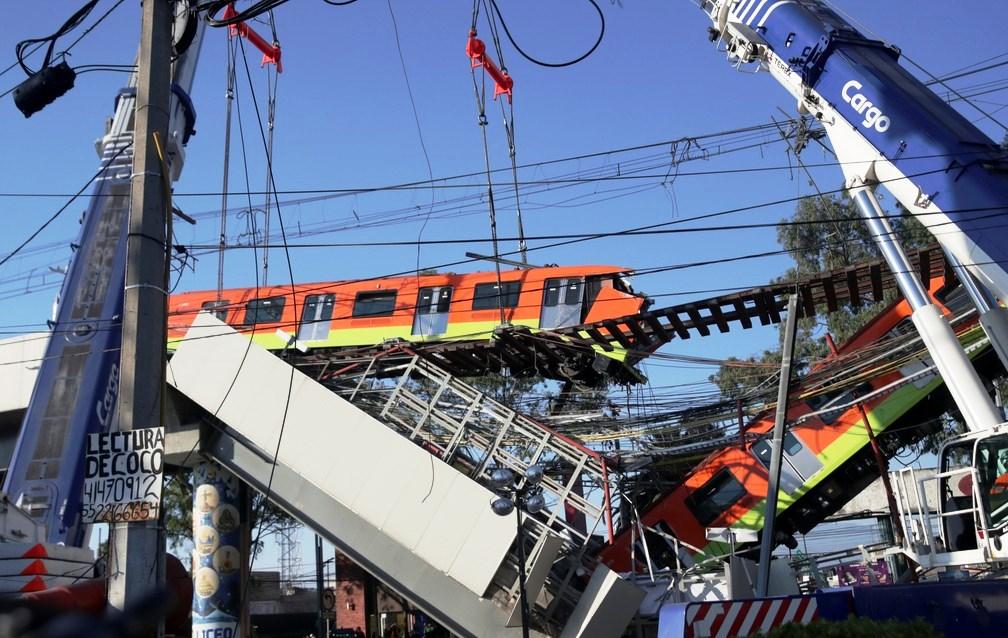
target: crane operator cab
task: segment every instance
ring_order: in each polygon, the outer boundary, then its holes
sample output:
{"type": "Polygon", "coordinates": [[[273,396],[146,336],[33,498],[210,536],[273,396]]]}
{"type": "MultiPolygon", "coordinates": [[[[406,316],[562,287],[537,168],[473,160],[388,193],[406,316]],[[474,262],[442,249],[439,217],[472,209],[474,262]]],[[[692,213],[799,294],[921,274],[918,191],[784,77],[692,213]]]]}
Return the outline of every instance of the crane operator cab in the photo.
{"type": "Polygon", "coordinates": [[[924,568],[956,565],[977,564],[1008,560],[1008,424],[1002,424],[989,431],[970,433],[949,440],[939,449],[939,470],[934,477],[919,478],[911,468],[893,473],[896,480],[901,519],[908,544],[902,550],[924,568]],[[930,513],[926,495],[936,488],[936,511],[930,513]]]}

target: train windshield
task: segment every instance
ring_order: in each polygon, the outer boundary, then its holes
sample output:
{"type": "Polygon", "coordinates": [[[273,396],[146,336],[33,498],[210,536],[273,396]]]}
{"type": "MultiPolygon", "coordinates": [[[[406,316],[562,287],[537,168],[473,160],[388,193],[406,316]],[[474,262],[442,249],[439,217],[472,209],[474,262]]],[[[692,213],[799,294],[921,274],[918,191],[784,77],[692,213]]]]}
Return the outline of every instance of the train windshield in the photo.
{"type": "Polygon", "coordinates": [[[718,473],[686,499],[686,505],[701,525],[706,526],[718,519],[726,510],[742,498],[746,493],[744,486],[726,467],[718,473]]]}
{"type": "Polygon", "coordinates": [[[635,294],[631,282],[630,276],[627,274],[622,274],[614,277],[613,280],[613,285],[616,290],[631,294],[635,294]]]}

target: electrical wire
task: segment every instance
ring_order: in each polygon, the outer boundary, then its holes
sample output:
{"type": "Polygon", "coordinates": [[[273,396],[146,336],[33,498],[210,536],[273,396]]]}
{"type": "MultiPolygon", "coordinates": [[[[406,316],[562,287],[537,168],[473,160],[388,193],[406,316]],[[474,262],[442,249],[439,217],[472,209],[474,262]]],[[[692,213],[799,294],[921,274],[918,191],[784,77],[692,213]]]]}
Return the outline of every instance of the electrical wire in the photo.
{"type": "Polygon", "coordinates": [[[978,68],[951,74],[930,80],[924,83],[928,87],[936,84],[940,84],[944,85],[945,82],[970,76],[1007,65],[1008,65],[1008,60],[986,65],[978,68]]]}
{"type": "MultiPolygon", "coordinates": [[[[530,241],[542,241],[564,239],[594,239],[641,236],[686,234],[734,231],[747,231],[757,229],[830,225],[842,222],[858,222],[864,219],[860,216],[845,216],[826,219],[784,220],[776,222],[766,222],[680,228],[667,228],[586,233],[565,233],[524,236],[497,236],[498,241],[519,241],[523,238],[530,241]]],[[[360,248],[447,245],[461,245],[491,243],[494,238],[488,237],[470,236],[472,237],[423,240],[407,240],[289,243],[289,248],[360,248]]],[[[950,210],[939,212],[917,214],[916,217],[974,212],[986,212],[989,214],[972,217],[970,221],[1005,217],[1008,213],[1008,202],[1003,206],[950,210]]],[[[216,249],[218,244],[195,244],[188,244],[186,248],[193,251],[216,249]]],[[[226,245],[226,250],[250,249],[254,244],[226,245]]],[[[882,217],[891,220],[902,220],[908,217],[900,214],[887,214],[882,217]]],[[[953,221],[935,223],[931,227],[938,227],[958,224],[953,221]]],[[[982,228],[981,230],[991,230],[1005,228],[1005,223],[982,228]]],[[[256,243],[258,247],[281,247],[283,244],[272,244],[256,243]]],[[[949,233],[931,233],[939,236],[949,233]]],[[[634,271],[640,274],[648,269],[634,271]]],[[[954,229],[948,232],[955,233],[961,232],[954,229]]]]}
{"type": "MultiPolygon", "coordinates": [[[[431,202],[417,235],[416,266],[417,276],[420,272],[421,242],[423,235],[435,206],[436,194],[432,166],[424,138],[423,132],[402,48],[397,21],[392,7],[391,0],[387,0],[387,5],[393,28],[393,32],[401,68],[411,107],[419,144],[425,161],[431,193],[431,202]]],[[[331,3],[331,0],[324,0],[331,3]]]]}
{"type": "Polygon", "coordinates": [[[87,17],[96,5],[99,0],[89,0],[65,21],[59,29],[48,36],[40,38],[32,38],[20,41],[15,47],[15,51],[18,62],[25,73],[30,76],[36,75],[36,71],[27,66],[25,59],[26,55],[26,50],[30,45],[48,43],[44,59],[40,69],[50,66],[53,56],[54,47],[57,39],[79,26],[87,17]]]}
{"type": "MultiPolygon", "coordinates": [[[[797,120],[786,120],[726,131],[626,147],[622,147],[517,165],[518,170],[539,169],[556,164],[578,162],[638,151],[672,146],[684,140],[707,140],[744,133],[776,131],[781,124],[793,124],[797,120]]],[[[430,189],[432,183],[445,182],[435,188],[475,188],[481,185],[474,183],[448,184],[461,179],[485,176],[485,170],[428,179],[376,186],[367,186],[332,188],[307,188],[283,190],[277,193],[283,195],[311,195],[324,194],[357,195],[401,190],[430,189]]],[[[761,165],[695,172],[680,172],[680,176],[710,176],[785,170],[791,169],[789,165],[761,165]]],[[[520,185],[550,185],[582,181],[592,183],[601,179],[590,176],[580,179],[521,180],[520,185]]],[[[867,159],[846,162],[830,161],[805,164],[810,167],[831,167],[866,164],[875,160],[867,159]]],[[[60,193],[0,192],[0,197],[61,197],[67,195],[60,193]]],[[[222,193],[218,191],[179,191],[173,197],[219,197],[222,193]]],[[[945,157],[945,154],[904,155],[903,160],[919,160],[945,157]]],[[[726,155],[727,151],[706,154],[686,161],[708,160],[719,155],[726,155]]],[[[747,150],[781,141],[775,136],[770,143],[747,146],[737,150],[747,150]]],[[[621,169],[619,174],[611,175],[605,179],[617,179],[627,172],[621,169]]],[[[975,151],[978,157],[989,153],[989,148],[975,151]]],[[[493,173],[510,172],[509,168],[492,169],[493,173]]],[[[266,191],[249,191],[253,195],[266,195],[266,191]]],[[[618,162],[619,167],[626,166],[627,162],[618,162]]],[[[507,182],[502,182],[494,186],[505,186],[507,182]]],[[[286,204],[305,203],[301,200],[286,204]]],[[[649,179],[659,175],[647,175],[649,179]]],[[[660,165],[668,165],[667,160],[660,165]]]]}
{"type": "Polygon", "coordinates": [[[132,141],[119,148],[112,156],[70,199],[16,247],[4,257],[0,259],[0,267],[21,251],[53,222],[93,183],[101,176],[124,151],[132,147],[132,141]]]}
{"type": "MultiPolygon", "coordinates": [[[[276,194],[275,178],[269,148],[252,82],[251,75],[244,49],[243,41],[239,39],[239,45],[242,51],[242,56],[254,108],[256,113],[260,135],[264,150],[267,154],[267,168],[270,188],[276,205],[276,209],[281,235],[285,245],[284,251],[289,277],[292,299],[296,300],[296,287],[291,256],[286,246],[287,241],[285,225],[282,212],[276,194]]],[[[273,481],[278,463],[279,454],[286,426],[292,395],[296,370],[292,365],[290,374],[283,413],[281,419],[276,445],[272,455],[270,475],[267,481],[263,504],[270,499],[273,481]]],[[[294,334],[298,335],[301,321],[295,316],[294,327],[294,334]]],[[[256,545],[258,545],[262,531],[261,525],[257,534],[256,545]]],[[[282,357],[286,349],[294,342],[293,338],[281,353],[282,357]]],[[[255,558],[254,554],[250,561],[250,570],[255,558]]]]}
{"type": "Polygon", "coordinates": [[[559,68],[571,66],[582,61],[594,53],[601,43],[604,37],[606,24],[604,15],[596,0],[588,0],[599,16],[600,26],[598,35],[593,45],[584,53],[570,60],[559,62],[547,62],[536,58],[525,52],[513,37],[501,12],[495,0],[490,0],[490,4],[498,18],[506,36],[519,54],[529,61],[537,65],[550,68],[559,68]]]}
{"type": "Polygon", "coordinates": [[[245,21],[251,20],[287,2],[287,0],[258,0],[245,9],[226,19],[219,19],[214,16],[234,1],[232,0],[210,0],[197,6],[196,11],[205,13],[205,20],[209,26],[217,28],[235,25],[245,21]]]}
{"type": "MultiPolygon", "coordinates": [[[[935,75],[907,55],[905,51],[901,51],[901,57],[907,60],[910,64],[923,73],[933,82],[942,85],[949,91],[968,104],[992,122],[1007,132],[1008,132],[1008,127],[1000,121],[966,97],[961,94],[955,89],[946,83],[944,79],[935,75]]],[[[836,6],[836,3],[830,0],[824,0],[828,6],[839,14],[843,16],[850,22],[856,25],[864,32],[871,35],[880,41],[881,39],[878,34],[875,33],[842,9],[836,6]]]]}

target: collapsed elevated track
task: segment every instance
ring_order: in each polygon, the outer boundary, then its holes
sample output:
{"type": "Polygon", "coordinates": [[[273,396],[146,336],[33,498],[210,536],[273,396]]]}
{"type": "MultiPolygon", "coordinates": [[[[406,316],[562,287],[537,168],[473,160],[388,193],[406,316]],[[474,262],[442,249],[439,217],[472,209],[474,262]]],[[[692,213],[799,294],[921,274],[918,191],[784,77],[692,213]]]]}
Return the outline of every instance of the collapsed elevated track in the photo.
{"type": "MultiPolygon", "coordinates": [[[[515,376],[535,375],[586,385],[642,383],[643,375],[633,366],[668,342],[729,332],[734,327],[744,329],[781,323],[788,294],[800,292],[799,319],[834,312],[845,306],[858,307],[880,301],[897,290],[895,279],[881,259],[788,282],[780,282],[739,292],[678,304],[606,321],[550,330],[502,326],[488,340],[412,343],[408,348],[457,377],[473,377],[506,371],[515,376]],[[618,352],[627,354],[622,361],[605,355],[618,352]]],[[[284,354],[292,364],[319,366],[329,375],[370,365],[374,357],[401,343],[384,343],[369,347],[287,350],[284,354]]],[[[917,274],[926,285],[938,276],[953,284],[956,279],[952,268],[937,245],[920,249],[909,254],[917,274]]]]}

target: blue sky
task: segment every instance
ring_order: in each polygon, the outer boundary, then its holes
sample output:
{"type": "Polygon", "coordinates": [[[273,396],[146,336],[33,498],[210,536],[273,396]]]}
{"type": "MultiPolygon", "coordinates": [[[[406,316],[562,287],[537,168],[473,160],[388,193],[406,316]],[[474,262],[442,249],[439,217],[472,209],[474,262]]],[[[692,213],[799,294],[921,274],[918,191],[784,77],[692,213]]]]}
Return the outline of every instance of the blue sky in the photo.
{"type": "MultiPolygon", "coordinates": [[[[502,54],[514,79],[518,163],[524,164],[723,131],[782,119],[795,111],[790,99],[767,74],[736,73],[706,40],[706,17],[687,0],[666,3],[602,1],[607,33],[596,53],[573,67],[549,70],[524,61],[505,39],[502,54]]],[[[387,3],[367,0],[340,9],[315,0],[296,0],[275,12],[285,65],[277,90],[274,171],[278,190],[370,187],[426,179],[428,173],[400,64],[387,3]]],[[[526,235],[612,231],[810,193],[808,180],[789,168],[785,145],[780,143],[679,166],[680,172],[781,167],[754,173],[605,182],[523,195],[526,235]]],[[[392,2],[423,136],[434,177],[479,171],[483,166],[483,148],[475,111],[472,82],[464,47],[472,13],[469,2],[392,2]]],[[[93,149],[125,74],[92,72],[80,75],[73,91],[26,121],[8,97],[0,101],[0,138],[4,148],[0,192],[73,193],[97,167],[93,149]]],[[[843,0],[836,4],[938,75],[1001,53],[996,26],[1008,16],[1004,3],[976,2],[968,11],[953,3],[843,0]]],[[[197,135],[190,141],[182,180],[176,186],[176,203],[190,214],[207,213],[195,228],[176,225],[178,243],[215,243],[220,197],[186,195],[221,190],[225,91],[225,32],[212,28],[204,44],[192,96],[198,112],[197,135]]],[[[773,229],[753,231],[603,239],[529,253],[532,263],[613,263],[641,269],[776,249],[773,229]]],[[[288,234],[323,223],[344,225],[398,208],[411,220],[393,225],[292,239],[317,242],[411,241],[417,239],[431,200],[479,195],[483,177],[464,180],[473,187],[355,195],[282,207],[288,234]]],[[[292,249],[293,274],[299,282],[370,276],[464,259],[465,250],[490,251],[484,245],[424,246],[418,258],[415,246],[292,249]]],[[[60,244],[53,250],[0,267],[0,298],[9,299],[2,325],[41,323],[50,311],[56,276],[41,277],[47,265],[65,262],[85,202],[79,199],[33,245],[60,244]]],[[[509,25],[522,48],[548,61],[574,57],[594,41],[598,18],[587,2],[566,0],[549,3],[502,3],[509,25]]],[[[669,296],[677,292],[757,285],[784,271],[789,261],[781,256],[638,277],[637,287],[669,304],[702,295],[669,296]]],[[[71,64],[131,63],[136,44],[140,7],[127,1],[72,51],[71,64]]],[[[19,3],[10,11],[0,39],[0,60],[12,62],[15,41],[51,32],[76,6],[74,2],[19,3]]],[[[4,197],[5,221],[0,253],[10,250],[65,199],[4,197]]],[[[766,346],[776,331],[758,330],[669,345],[670,351],[716,357],[747,354],[766,346]]],[[[423,239],[488,238],[487,206],[475,201],[459,216],[439,219],[436,211],[423,229],[423,239]]],[[[239,61],[238,82],[253,191],[266,188],[265,163],[243,67],[239,61]]],[[[519,173],[522,181],[545,180],[592,168],[615,173],[623,162],[673,150],[665,148],[534,168],[519,173]]],[[[229,251],[226,264],[227,285],[254,285],[252,251],[229,251]]],[[[488,106],[491,163],[498,169],[509,165],[499,107],[488,106]]],[[[207,253],[178,283],[181,290],[213,287],[217,257],[207,253]]],[[[787,203],[720,218],[721,223],[774,222],[792,213],[787,203]]],[[[501,237],[515,236],[513,197],[498,190],[498,221],[501,237]]],[[[264,111],[266,75],[249,47],[252,82],[264,111]]],[[[231,189],[244,188],[238,139],[232,145],[231,189]]],[[[272,251],[270,283],[282,283],[288,278],[282,254],[272,251]]],[[[816,171],[822,189],[836,188],[842,179],[834,166],[816,171]]],[[[23,77],[17,68],[0,77],[0,91],[11,87],[23,77]]],[[[963,86],[1004,76],[997,70],[960,81],[963,86]]],[[[810,163],[831,161],[823,152],[812,148],[803,158],[810,163]]],[[[490,42],[485,13],[480,18],[480,35],[490,42]]],[[[235,211],[228,220],[234,230],[245,223],[235,211]]],[[[673,169],[669,163],[646,173],[659,176],[673,169]]],[[[243,197],[231,196],[231,206],[248,207],[243,197]]],[[[108,0],[99,4],[92,19],[114,3],[108,0]]]]}
{"type": "MultiPolygon", "coordinates": [[[[769,75],[738,73],[706,39],[707,18],[689,1],[598,0],[606,18],[606,34],[596,53],[573,67],[548,70],[525,61],[505,39],[502,55],[515,81],[514,107],[519,165],[736,129],[793,115],[794,103],[769,75]]],[[[274,170],[278,190],[361,188],[427,179],[428,174],[385,0],[363,0],[347,7],[332,7],[318,0],[295,0],[276,10],[275,21],[285,60],[277,91],[274,170]]],[[[526,235],[613,231],[811,193],[808,180],[789,168],[784,144],[776,144],[680,165],[681,173],[759,167],[760,172],[605,182],[523,194],[526,235]]],[[[481,171],[484,159],[465,44],[471,17],[470,3],[393,0],[403,55],[432,172],[437,177],[481,171]]],[[[0,193],[73,194],[98,167],[94,150],[124,73],[81,73],[74,90],[30,119],[22,118],[9,96],[0,101],[0,193]]],[[[486,206],[475,200],[457,216],[423,218],[433,201],[479,195],[484,177],[466,179],[470,187],[361,194],[282,206],[283,218],[292,241],[342,242],[399,241],[425,240],[489,237],[486,206]],[[296,238],[298,228],[344,225],[394,210],[409,218],[403,223],[296,238]]],[[[1008,4],[988,0],[964,2],[836,0],[835,4],[937,75],[1005,53],[1001,27],[1008,19],[1008,4]]],[[[206,213],[195,228],[177,224],[179,244],[215,243],[220,196],[192,196],[221,189],[225,94],[226,32],[211,28],[203,47],[192,97],[198,113],[197,134],[189,144],[182,180],[176,184],[176,203],[189,214],[206,213]]],[[[643,269],[777,249],[774,229],[748,231],[603,239],[529,253],[531,263],[613,263],[643,269]]],[[[47,267],[66,262],[85,201],[77,201],[31,245],[53,244],[53,249],[0,266],[0,299],[5,300],[0,333],[40,329],[49,315],[57,281],[47,267]]],[[[465,250],[489,251],[484,245],[424,246],[418,258],[415,246],[292,249],[291,266],[298,281],[367,277],[464,259],[465,250]]],[[[586,1],[558,0],[551,2],[500,2],[509,26],[522,48],[545,60],[576,57],[595,40],[598,18],[586,1]]],[[[775,257],[639,277],[636,287],[658,298],[659,306],[708,295],[678,292],[760,285],[788,267],[787,258],[775,257]]],[[[139,2],[125,2],[72,51],[71,64],[127,64],[133,61],[139,24],[139,2]]],[[[9,3],[0,35],[0,70],[13,62],[16,41],[50,33],[79,6],[78,0],[9,3]]],[[[521,181],[546,180],[592,168],[612,174],[646,155],[658,167],[647,174],[673,173],[671,145],[654,149],[521,170],[521,181]]],[[[8,253],[65,201],[65,197],[4,197],[0,254],[8,253]]],[[[665,351],[716,358],[747,355],[772,345],[777,329],[757,329],[667,345],[665,351]]],[[[264,190],[266,169],[243,66],[239,61],[238,81],[252,190],[264,190]]],[[[490,102],[487,134],[494,168],[509,167],[500,109],[490,102]]],[[[648,370],[655,384],[686,383],[705,379],[711,368],[651,365],[648,370]]],[[[236,249],[227,255],[227,285],[254,285],[254,264],[250,251],[236,249]]],[[[207,253],[179,282],[179,290],[211,288],[216,279],[216,257],[207,253]]],[[[789,203],[719,218],[720,224],[774,222],[792,214],[789,203]]],[[[498,223],[501,236],[515,236],[513,196],[499,195],[498,223]]],[[[245,47],[261,110],[267,81],[255,52],[245,47]]],[[[243,190],[242,163],[235,121],[230,188],[243,190]]],[[[837,188],[842,178],[835,166],[815,170],[821,189],[837,188]]],[[[288,280],[283,255],[272,252],[270,283],[288,280]]],[[[961,87],[1006,77],[1004,68],[958,81],[961,87]]],[[[17,67],[0,77],[0,93],[22,81],[17,67]]],[[[830,162],[830,157],[814,147],[803,156],[807,163],[830,162]]],[[[1003,92],[983,96],[985,109],[999,110],[1003,92]]],[[[484,13],[478,27],[497,61],[484,13]]],[[[982,129],[1000,140],[1000,128],[980,121],[982,129]]],[[[102,0],[92,20],[114,3],[102,0]]],[[[233,196],[231,206],[243,207],[244,198],[233,196]]],[[[715,155],[719,147],[709,142],[704,151],[715,155]]],[[[245,223],[232,212],[230,227],[245,223]]],[[[259,33],[268,34],[267,24],[254,24],[259,33]]]]}

